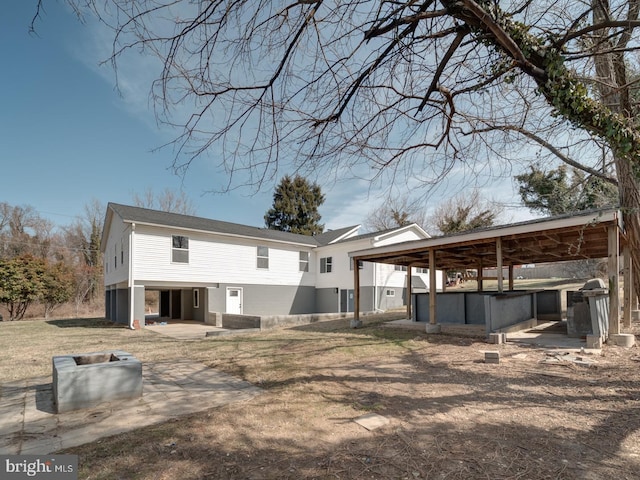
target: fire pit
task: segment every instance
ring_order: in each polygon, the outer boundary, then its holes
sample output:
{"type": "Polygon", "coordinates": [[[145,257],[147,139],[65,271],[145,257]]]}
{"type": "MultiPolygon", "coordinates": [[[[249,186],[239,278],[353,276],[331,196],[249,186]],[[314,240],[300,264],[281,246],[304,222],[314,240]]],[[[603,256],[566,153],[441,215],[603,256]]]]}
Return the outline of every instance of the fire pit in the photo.
{"type": "Polygon", "coordinates": [[[57,412],[61,413],[91,407],[107,401],[134,399],[142,396],[142,363],[126,351],[114,350],[114,351],[74,354],[53,357],[53,394],[57,412]]]}

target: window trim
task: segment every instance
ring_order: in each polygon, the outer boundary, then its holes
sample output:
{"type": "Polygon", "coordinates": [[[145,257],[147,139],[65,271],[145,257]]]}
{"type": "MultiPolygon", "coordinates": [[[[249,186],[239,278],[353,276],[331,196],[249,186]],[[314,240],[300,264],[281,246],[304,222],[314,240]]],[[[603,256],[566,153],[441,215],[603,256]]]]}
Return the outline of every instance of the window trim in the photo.
{"type": "Polygon", "coordinates": [[[200,308],[199,303],[200,296],[199,293],[199,289],[195,288],[194,290],[193,288],[193,308],[200,308]]]}
{"type": "Polygon", "coordinates": [[[306,251],[299,251],[299,267],[298,271],[304,273],[309,271],[310,256],[310,252],[306,251]],[[303,254],[306,258],[303,259],[303,254]]]}
{"type": "Polygon", "coordinates": [[[330,256],[328,257],[324,257],[320,258],[320,273],[332,273],[332,257],[330,256]]]}
{"type": "MultiPolygon", "coordinates": [[[[189,237],[182,235],[172,235],[171,240],[171,263],[182,264],[189,264],[189,237]],[[175,246],[175,239],[179,239],[177,238],[186,240],[186,248],[183,246],[175,246]],[[186,262],[176,258],[176,254],[186,254],[186,262]]],[[[181,244],[184,242],[180,241],[177,243],[181,244]]]]}
{"type": "Polygon", "coordinates": [[[264,246],[259,244],[256,248],[256,268],[262,270],[269,270],[269,247],[264,246]],[[267,264],[265,265],[261,265],[261,260],[267,264]],[[261,256],[261,249],[264,249],[262,253],[261,256]],[[266,250],[266,255],[264,254],[266,250]]]}
{"type": "Polygon", "coordinates": [[[386,289],[386,297],[395,297],[395,289],[386,289]]]}

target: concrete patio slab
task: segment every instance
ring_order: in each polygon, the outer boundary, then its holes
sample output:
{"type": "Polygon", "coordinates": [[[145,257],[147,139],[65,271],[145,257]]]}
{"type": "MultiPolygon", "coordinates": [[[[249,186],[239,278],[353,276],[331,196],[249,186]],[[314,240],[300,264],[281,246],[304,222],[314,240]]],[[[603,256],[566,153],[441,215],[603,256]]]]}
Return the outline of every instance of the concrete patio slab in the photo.
{"type": "Polygon", "coordinates": [[[208,332],[227,332],[228,330],[218,327],[212,325],[208,325],[201,322],[191,321],[182,321],[178,322],[158,323],[152,325],[148,325],[144,327],[147,330],[177,339],[182,340],[201,340],[206,338],[208,332]]]}
{"type": "Polygon", "coordinates": [[[212,369],[202,364],[184,360],[147,363],[143,364],[143,396],[134,400],[107,402],[92,408],[56,414],[53,402],[52,376],[33,378],[0,385],[0,454],[47,454],[146,426],[159,423],[188,414],[236,402],[246,401],[261,393],[261,389],[249,383],[212,369]]]}

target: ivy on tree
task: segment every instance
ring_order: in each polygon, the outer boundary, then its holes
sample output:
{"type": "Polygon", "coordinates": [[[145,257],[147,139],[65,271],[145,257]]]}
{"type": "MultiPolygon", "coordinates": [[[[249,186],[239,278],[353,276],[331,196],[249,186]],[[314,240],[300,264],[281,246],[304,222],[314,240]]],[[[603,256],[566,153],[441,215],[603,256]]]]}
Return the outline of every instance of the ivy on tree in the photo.
{"type": "Polygon", "coordinates": [[[264,216],[265,224],[268,229],[306,235],[315,235],[323,232],[324,225],[319,223],[321,216],[317,210],[325,199],[320,187],[314,183],[310,183],[304,178],[298,175],[292,178],[288,175],[282,178],[274,193],[272,206],[264,216]]]}

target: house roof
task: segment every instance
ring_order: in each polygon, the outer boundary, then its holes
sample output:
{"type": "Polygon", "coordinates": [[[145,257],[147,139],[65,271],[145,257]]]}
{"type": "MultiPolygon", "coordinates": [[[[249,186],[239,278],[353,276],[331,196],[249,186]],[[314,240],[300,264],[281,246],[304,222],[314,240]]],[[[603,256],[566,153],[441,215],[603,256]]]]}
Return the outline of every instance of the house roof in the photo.
{"type": "Polygon", "coordinates": [[[346,241],[352,241],[366,239],[371,238],[377,240],[379,240],[386,236],[400,232],[409,229],[413,229],[417,230],[427,238],[431,237],[427,232],[418,225],[414,223],[400,227],[391,228],[379,231],[371,232],[355,236],[349,237],[345,239],[336,241],[335,243],[338,243],[346,241]]]}
{"type": "Polygon", "coordinates": [[[315,237],[243,225],[200,217],[154,210],[150,209],[113,203],[109,203],[108,208],[114,212],[126,223],[132,223],[156,226],[171,227],[182,229],[235,236],[255,238],[266,240],[300,244],[310,246],[319,246],[320,244],[315,237]]]}
{"type": "Polygon", "coordinates": [[[429,253],[433,250],[435,254],[436,267],[440,269],[453,269],[497,266],[500,251],[503,266],[608,257],[608,235],[609,227],[621,227],[621,214],[615,209],[603,209],[523,222],[467,232],[459,234],[406,242],[352,252],[350,256],[359,260],[405,265],[429,267],[429,253]]]}
{"type": "Polygon", "coordinates": [[[187,230],[250,238],[295,244],[312,247],[324,246],[341,241],[349,241],[361,238],[353,235],[359,229],[358,225],[332,230],[313,236],[304,235],[261,228],[200,217],[167,212],[139,207],[113,203],[109,203],[107,207],[107,214],[103,231],[103,240],[105,239],[112,213],[118,215],[123,222],[154,226],[171,227],[187,230]]]}
{"type": "Polygon", "coordinates": [[[355,225],[335,230],[330,230],[314,236],[320,245],[326,245],[339,242],[340,241],[348,241],[357,238],[349,235],[355,233],[359,229],[359,225],[355,225]]]}

